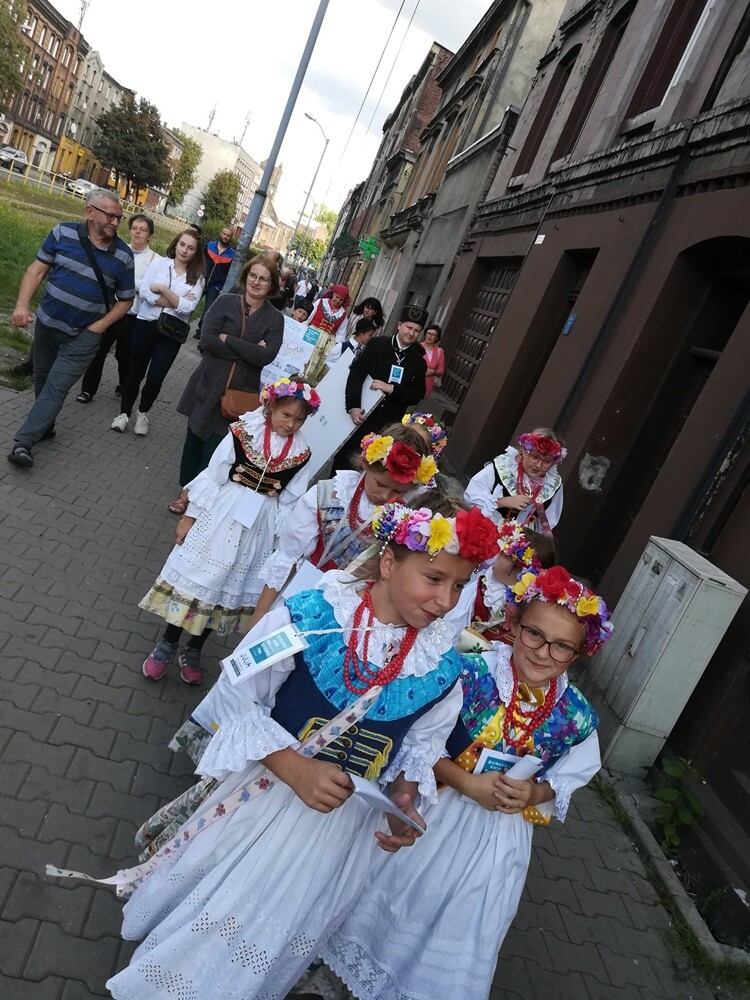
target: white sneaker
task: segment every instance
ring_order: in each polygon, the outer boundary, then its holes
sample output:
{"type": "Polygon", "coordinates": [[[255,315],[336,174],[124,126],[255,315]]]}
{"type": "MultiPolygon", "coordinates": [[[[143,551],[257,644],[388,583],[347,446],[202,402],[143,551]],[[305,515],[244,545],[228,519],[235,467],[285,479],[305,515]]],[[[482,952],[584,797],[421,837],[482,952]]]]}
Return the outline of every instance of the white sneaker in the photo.
{"type": "Polygon", "coordinates": [[[136,435],[145,436],[148,432],[149,423],[147,414],[138,411],[136,417],[134,432],[136,435]]]}
{"type": "Polygon", "coordinates": [[[110,429],[120,432],[125,432],[128,426],[129,418],[126,413],[119,413],[113,420],[110,426],[110,429]]]}

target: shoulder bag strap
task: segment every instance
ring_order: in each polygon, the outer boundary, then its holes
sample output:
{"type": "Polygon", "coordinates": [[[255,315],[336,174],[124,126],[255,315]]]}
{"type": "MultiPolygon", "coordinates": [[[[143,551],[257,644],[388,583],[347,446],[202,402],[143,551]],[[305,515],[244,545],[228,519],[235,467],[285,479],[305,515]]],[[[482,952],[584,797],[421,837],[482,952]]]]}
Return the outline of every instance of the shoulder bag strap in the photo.
{"type": "Polygon", "coordinates": [[[96,259],[93,247],[87,233],[85,225],[79,231],[79,239],[85,251],[92,269],[93,269],[101,290],[105,306],[105,314],[110,311],[110,302],[109,295],[101,269],[96,259]]]}
{"type": "MultiPolygon", "coordinates": [[[[241,326],[240,340],[244,337],[245,329],[245,303],[244,294],[240,297],[241,326]]],[[[236,362],[233,362],[231,366],[225,387],[224,392],[225,394],[228,390],[236,368],[236,362]]]]}

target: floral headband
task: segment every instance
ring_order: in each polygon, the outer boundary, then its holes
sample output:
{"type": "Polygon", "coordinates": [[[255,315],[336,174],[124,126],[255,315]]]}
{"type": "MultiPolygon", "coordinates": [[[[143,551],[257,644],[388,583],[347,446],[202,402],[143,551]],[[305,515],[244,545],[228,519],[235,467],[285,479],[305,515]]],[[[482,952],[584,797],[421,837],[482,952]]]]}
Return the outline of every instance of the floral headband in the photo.
{"type": "Polygon", "coordinates": [[[403,425],[408,426],[417,424],[428,429],[431,441],[433,455],[437,460],[444,449],[447,442],[447,433],[443,427],[433,418],[431,414],[419,412],[405,414],[401,421],[403,425]]]}
{"type": "Polygon", "coordinates": [[[578,581],[572,578],[562,566],[554,566],[534,574],[530,572],[522,574],[518,582],[508,589],[509,603],[513,604],[528,603],[535,599],[557,604],[573,613],[584,627],[585,633],[584,645],[586,654],[590,656],[597,652],[612,635],[613,627],[609,620],[610,614],[603,600],[578,581]]]}
{"type": "Polygon", "coordinates": [[[300,399],[305,402],[313,414],[317,411],[321,404],[320,396],[315,389],[305,382],[301,381],[292,381],[287,378],[282,378],[271,384],[266,385],[261,389],[260,400],[264,405],[276,400],[286,398],[300,399]]]}
{"type": "Polygon", "coordinates": [[[422,457],[410,446],[404,442],[396,441],[390,436],[381,436],[371,433],[361,439],[361,457],[369,466],[381,461],[393,480],[400,483],[429,484],[437,472],[437,466],[432,456],[422,457]]]}
{"type": "Polygon", "coordinates": [[[533,548],[526,537],[522,526],[514,520],[504,522],[498,530],[498,546],[501,553],[511,559],[515,564],[523,569],[529,569],[536,574],[542,569],[541,564],[533,548]]]}
{"type": "Polygon", "coordinates": [[[479,564],[491,559],[497,551],[497,526],[474,506],[469,511],[459,510],[454,518],[447,518],[426,508],[416,509],[409,508],[397,502],[390,502],[376,509],[372,519],[373,535],[385,545],[391,541],[404,546],[415,552],[426,552],[433,559],[441,550],[451,555],[457,555],[479,564]]]}
{"type": "Polygon", "coordinates": [[[545,458],[553,460],[556,463],[564,460],[567,455],[567,449],[562,446],[559,442],[543,435],[528,433],[524,433],[519,436],[518,443],[522,449],[528,452],[536,451],[545,458]]]}

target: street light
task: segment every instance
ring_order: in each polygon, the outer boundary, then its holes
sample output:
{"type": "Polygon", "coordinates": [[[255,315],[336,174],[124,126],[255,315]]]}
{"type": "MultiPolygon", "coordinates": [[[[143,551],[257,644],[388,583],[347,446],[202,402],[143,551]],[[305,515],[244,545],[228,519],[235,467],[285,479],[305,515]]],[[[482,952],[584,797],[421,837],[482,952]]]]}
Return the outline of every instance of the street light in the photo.
{"type": "Polygon", "coordinates": [[[312,192],[330,140],[326,135],[319,121],[313,116],[305,112],[305,117],[314,122],[319,128],[325,140],[325,144],[313,178],[312,182],[308,191],[296,226],[295,233],[299,232],[301,224],[310,196],[312,192]]]}

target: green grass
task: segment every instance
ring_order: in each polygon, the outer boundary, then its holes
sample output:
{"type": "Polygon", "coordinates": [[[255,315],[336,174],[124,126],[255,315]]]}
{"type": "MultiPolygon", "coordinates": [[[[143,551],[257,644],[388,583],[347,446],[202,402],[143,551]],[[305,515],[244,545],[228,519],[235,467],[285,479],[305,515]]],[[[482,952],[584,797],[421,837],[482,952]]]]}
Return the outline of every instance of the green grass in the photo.
{"type": "Polygon", "coordinates": [[[31,343],[31,337],[20,331],[0,324],[0,341],[4,346],[16,351],[20,352],[24,355],[28,354],[31,343]]]}

